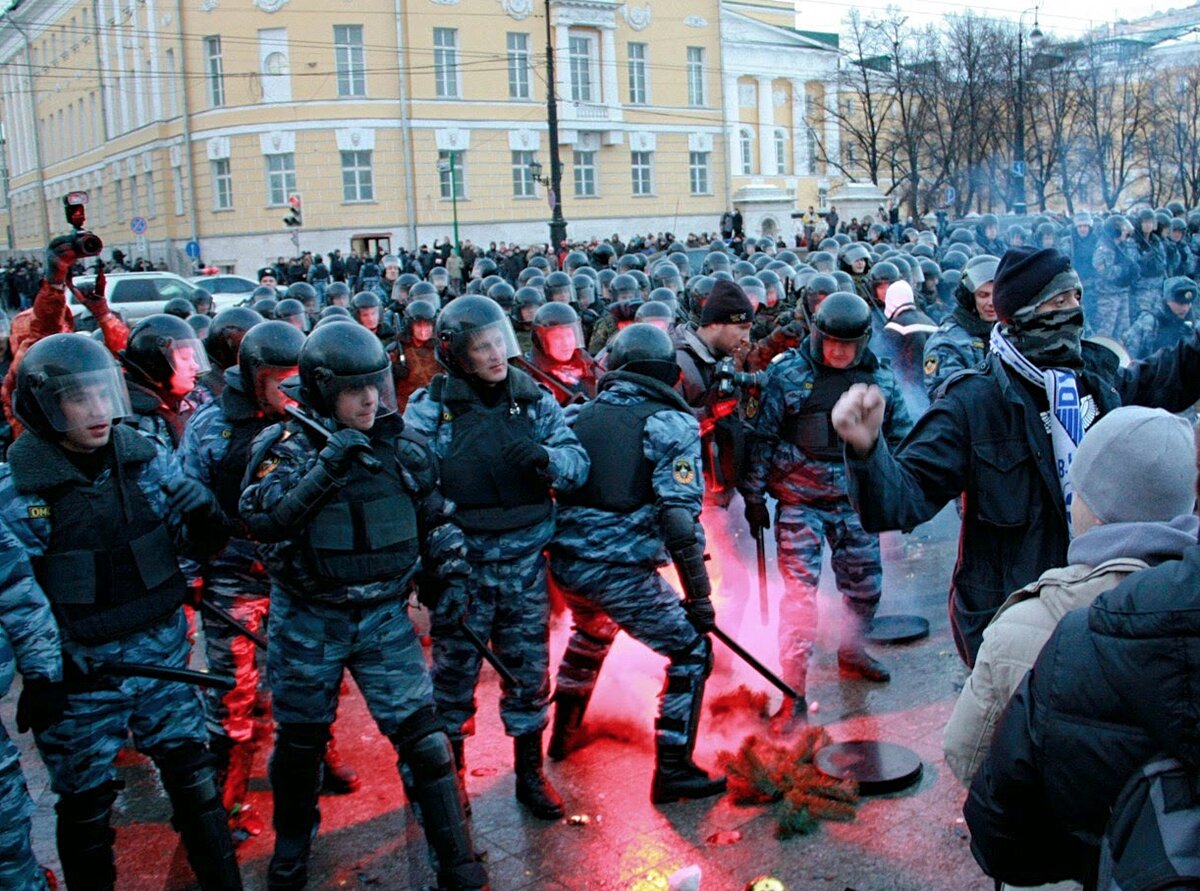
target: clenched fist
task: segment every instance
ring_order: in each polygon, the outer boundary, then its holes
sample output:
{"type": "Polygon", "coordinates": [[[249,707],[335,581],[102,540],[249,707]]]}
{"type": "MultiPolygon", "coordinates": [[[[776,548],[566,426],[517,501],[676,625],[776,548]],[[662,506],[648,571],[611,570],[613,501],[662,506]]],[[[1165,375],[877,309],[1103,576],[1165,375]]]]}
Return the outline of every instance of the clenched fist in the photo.
{"type": "Polygon", "coordinates": [[[831,420],[836,432],[852,449],[858,457],[865,457],[875,445],[883,423],[886,403],[882,392],[877,385],[854,384],[839,399],[832,411],[831,420]]]}

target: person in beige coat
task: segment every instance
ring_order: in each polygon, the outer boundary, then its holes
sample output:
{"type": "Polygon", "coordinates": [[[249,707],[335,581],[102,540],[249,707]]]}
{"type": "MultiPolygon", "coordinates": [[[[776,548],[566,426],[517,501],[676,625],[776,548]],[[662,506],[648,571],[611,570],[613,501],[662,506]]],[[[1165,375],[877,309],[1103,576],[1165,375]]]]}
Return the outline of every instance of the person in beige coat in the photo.
{"type": "Polygon", "coordinates": [[[973,671],[961,693],[944,734],[944,755],[953,773],[967,786],[988,753],[995,727],[1012,696],[1062,617],[1071,610],[1088,607],[1098,595],[1117,586],[1130,573],[1180,557],[1184,548],[1196,543],[1200,521],[1193,515],[1196,472],[1192,429],[1187,422],[1162,410],[1131,406],[1115,409],[1090,428],[1080,444],[1069,472],[1074,492],[1070,504],[1074,537],[1068,549],[1068,566],[1047,571],[1037,581],[1013,593],[1002,606],[985,631],[973,671]]]}

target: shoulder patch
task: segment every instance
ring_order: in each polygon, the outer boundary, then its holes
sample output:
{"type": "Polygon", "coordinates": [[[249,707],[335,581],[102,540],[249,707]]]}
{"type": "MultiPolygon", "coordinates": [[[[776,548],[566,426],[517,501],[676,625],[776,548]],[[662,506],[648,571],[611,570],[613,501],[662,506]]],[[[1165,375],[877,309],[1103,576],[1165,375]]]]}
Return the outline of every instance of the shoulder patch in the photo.
{"type": "Polygon", "coordinates": [[[744,408],[744,414],[747,419],[752,419],[757,416],[759,409],[759,398],[756,396],[749,396],[746,400],[744,408]]]}
{"type": "Polygon", "coordinates": [[[279,466],[279,460],[274,457],[268,457],[259,464],[255,472],[255,478],[260,480],[265,478],[279,466]]]}
{"type": "Polygon", "coordinates": [[[51,507],[47,504],[36,504],[28,506],[27,515],[29,519],[49,519],[51,516],[51,507]]]}
{"type": "Polygon", "coordinates": [[[931,355],[924,360],[924,372],[928,377],[936,374],[939,365],[937,357],[933,355],[931,355]]]}
{"type": "Polygon", "coordinates": [[[223,439],[228,439],[232,438],[233,432],[232,428],[226,427],[221,429],[220,436],[223,439]]]}
{"type": "Polygon", "coordinates": [[[679,458],[674,462],[673,469],[673,476],[676,482],[682,485],[690,485],[694,483],[696,479],[696,475],[695,470],[690,460],[686,458],[679,458]]]}

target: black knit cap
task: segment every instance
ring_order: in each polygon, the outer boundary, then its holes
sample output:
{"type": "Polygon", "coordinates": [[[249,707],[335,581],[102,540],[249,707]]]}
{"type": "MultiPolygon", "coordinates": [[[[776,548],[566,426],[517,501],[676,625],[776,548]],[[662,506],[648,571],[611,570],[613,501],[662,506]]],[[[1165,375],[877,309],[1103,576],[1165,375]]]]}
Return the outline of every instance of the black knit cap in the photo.
{"type": "Polygon", "coordinates": [[[736,283],[722,279],[717,281],[704,305],[699,322],[701,327],[716,324],[740,324],[753,321],[754,311],[753,306],[742,288],[736,283]]]}
{"type": "Polygon", "coordinates": [[[1035,302],[1055,277],[1069,269],[1071,265],[1069,258],[1055,249],[1038,249],[1023,246],[1011,248],[1004,253],[998,265],[994,280],[993,304],[999,320],[1008,323],[1019,309],[1035,302]]]}

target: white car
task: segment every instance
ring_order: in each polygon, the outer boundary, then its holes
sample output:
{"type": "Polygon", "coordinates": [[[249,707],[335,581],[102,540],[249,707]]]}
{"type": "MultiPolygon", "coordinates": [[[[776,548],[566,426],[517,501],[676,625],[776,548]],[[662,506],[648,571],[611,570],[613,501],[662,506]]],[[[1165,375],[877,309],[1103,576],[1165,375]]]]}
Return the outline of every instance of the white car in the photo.
{"type": "Polygon", "coordinates": [[[208,276],[196,276],[189,279],[191,283],[214,295],[235,295],[243,298],[247,297],[258,287],[258,283],[246,277],[230,274],[220,274],[208,276]]]}
{"type": "MultiPolygon", "coordinates": [[[[161,312],[168,301],[181,296],[193,302],[200,289],[180,276],[167,272],[143,272],[115,273],[107,275],[106,296],[111,309],[130,327],[147,316],[161,312]]],[[[68,300],[78,331],[94,331],[96,324],[89,309],[78,301],[72,292],[68,300]]],[[[240,304],[247,295],[239,294],[213,294],[214,311],[240,304]]],[[[95,275],[76,276],[72,282],[76,288],[94,285],[95,275]]]]}

